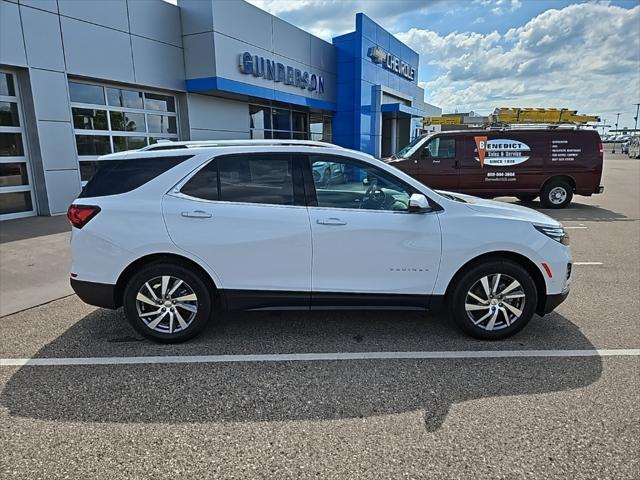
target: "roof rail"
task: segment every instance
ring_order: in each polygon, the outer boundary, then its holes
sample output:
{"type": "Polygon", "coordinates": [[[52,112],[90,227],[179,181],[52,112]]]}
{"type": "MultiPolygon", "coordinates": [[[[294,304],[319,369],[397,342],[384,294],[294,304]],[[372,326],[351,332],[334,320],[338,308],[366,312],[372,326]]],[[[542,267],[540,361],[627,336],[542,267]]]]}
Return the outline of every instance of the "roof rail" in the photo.
{"type": "Polygon", "coordinates": [[[320,147],[340,149],[344,148],[327,142],[304,140],[258,140],[240,139],[238,140],[213,140],[191,141],[173,141],[159,140],[158,143],[141,148],[139,151],[150,151],[189,148],[220,147],[239,146],[288,146],[286,145],[320,147]]]}

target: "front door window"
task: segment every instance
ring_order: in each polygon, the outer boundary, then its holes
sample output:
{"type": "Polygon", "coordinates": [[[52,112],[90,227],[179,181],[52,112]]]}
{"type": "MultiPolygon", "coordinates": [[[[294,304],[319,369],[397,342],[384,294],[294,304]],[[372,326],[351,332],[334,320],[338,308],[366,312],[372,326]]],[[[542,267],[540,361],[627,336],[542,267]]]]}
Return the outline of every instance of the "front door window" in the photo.
{"type": "Polygon", "coordinates": [[[428,157],[435,159],[452,159],[456,157],[455,144],[455,137],[435,137],[426,145],[425,149],[428,157]]]}
{"type": "Polygon", "coordinates": [[[311,155],[310,160],[316,191],[318,207],[372,210],[382,210],[404,212],[408,211],[408,205],[411,189],[393,176],[375,167],[349,159],[344,159],[339,157],[317,156],[311,155]]]}

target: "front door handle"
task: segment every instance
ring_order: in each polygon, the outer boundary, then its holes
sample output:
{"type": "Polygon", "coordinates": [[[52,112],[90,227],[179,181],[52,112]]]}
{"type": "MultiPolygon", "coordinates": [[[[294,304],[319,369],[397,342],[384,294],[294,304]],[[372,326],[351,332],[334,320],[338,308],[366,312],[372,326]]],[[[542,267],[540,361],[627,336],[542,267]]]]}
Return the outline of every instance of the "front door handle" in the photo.
{"type": "Polygon", "coordinates": [[[194,211],[185,211],[180,214],[184,217],[193,218],[208,218],[212,217],[212,214],[204,211],[202,210],[196,210],[194,211]]]}
{"type": "Polygon", "coordinates": [[[332,217],[333,218],[322,219],[318,219],[317,222],[318,224],[323,225],[342,226],[347,225],[347,222],[345,222],[338,218],[332,217]]]}

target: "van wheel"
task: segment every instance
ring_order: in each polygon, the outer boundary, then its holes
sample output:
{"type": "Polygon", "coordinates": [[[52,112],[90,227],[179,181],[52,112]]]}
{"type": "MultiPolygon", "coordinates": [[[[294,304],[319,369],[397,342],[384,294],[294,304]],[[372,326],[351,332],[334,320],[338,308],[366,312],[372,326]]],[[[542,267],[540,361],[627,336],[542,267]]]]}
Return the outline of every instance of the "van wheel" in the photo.
{"type": "Polygon", "coordinates": [[[126,317],[135,330],[146,337],[162,343],[174,343],[184,341],[193,337],[203,329],[210,317],[212,301],[210,290],[205,282],[200,276],[184,266],[176,263],[163,262],[149,265],[143,268],[130,279],[124,291],[123,304],[126,317]]]}
{"type": "Polygon", "coordinates": [[[567,207],[571,202],[573,195],[573,189],[567,182],[560,180],[551,180],[544,185],[540,197],[542,203],[544,207],[554,209],[559,209],[567,207]]]}
{"type": "Polygon", "coordinates": [[[464,273],[455,286],[449,298],[449,309],[452,319],[459,328],[473,337],[485,340],[496,340],[510,337],[525,327],[534,314],[538,296],[535,284],[529,273],[517,263],[504,259],[491,261],[476,266],[464,273]]]}
{"type": "Polygon", "coordinates": [[[523,195],[517,195],[516,198],[523,202],[530,202],[536,199],[537,197],[537,195],[533,194],[525,194],[523,195]]]}

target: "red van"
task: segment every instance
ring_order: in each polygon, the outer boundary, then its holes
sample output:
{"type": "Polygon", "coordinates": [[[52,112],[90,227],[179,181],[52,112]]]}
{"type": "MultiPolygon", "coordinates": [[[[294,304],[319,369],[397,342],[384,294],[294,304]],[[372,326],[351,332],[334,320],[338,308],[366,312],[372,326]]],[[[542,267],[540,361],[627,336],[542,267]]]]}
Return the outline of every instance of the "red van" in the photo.
{"type": "Polygon", "coordinates": [[[563,208],[570,204],[574,194],[587,196],[604,192],[601,182],[604,149],[599,135],[596,130],[557,128],[553,129],[516,129],[447,131],[418,137],[388,160],[390,164],[409,174],[433,189],[448,190],[488,198],[503,196],[515,196],[524,201],[530,201],[539,196],[543,205],[548,208],[563,208]]]}

